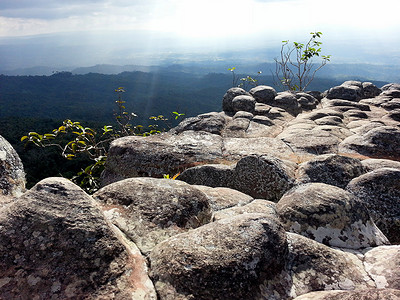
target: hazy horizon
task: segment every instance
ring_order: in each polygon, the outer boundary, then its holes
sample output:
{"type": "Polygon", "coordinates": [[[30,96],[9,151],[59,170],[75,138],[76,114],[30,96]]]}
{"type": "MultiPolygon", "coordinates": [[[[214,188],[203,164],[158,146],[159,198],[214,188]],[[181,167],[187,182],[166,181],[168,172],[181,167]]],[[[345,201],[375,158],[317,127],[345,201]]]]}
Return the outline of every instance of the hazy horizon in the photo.
{"type": "Polygon", "coordinates": [[[0,5],[0,71],[39,66],[56,67],[84,67],[98,64],[139,65],[156,65],[163,61],[171,62],[205,60],[214,61],[228,59],[232,61],[252,60],[256,63],[272,61],[278,55],[281,40],[306,42],[311,31],[322,31],[322,53],[332,55],[332,63],[359,63],[400,65],[400,20],[397,16],[398,1],[394,0],[383,0],[378,3],[370,1],[353,1],[289,0],[280,1],[274,0],[173,0],[169,1],[155,0],[115,0],[74,0],[66,2],[59,0],[38,0],[33,2],[28,0],[1,0],[0,5]]]}

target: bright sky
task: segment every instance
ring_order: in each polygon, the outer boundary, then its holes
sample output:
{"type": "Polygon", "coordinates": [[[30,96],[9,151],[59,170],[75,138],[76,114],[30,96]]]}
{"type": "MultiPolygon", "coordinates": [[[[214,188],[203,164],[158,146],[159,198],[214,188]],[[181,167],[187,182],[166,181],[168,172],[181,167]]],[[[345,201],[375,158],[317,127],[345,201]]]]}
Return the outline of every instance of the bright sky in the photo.
{"type": "Polygon", "coordinates": [[[148,29],[176,34],[183,37],[207,38],[212,37],[216,38],[249,34],[275,36],[285,39],[289,33],[301,32],[303,36],[311,31],[317,30],[335,37],[379,37],[383,40],[395,34],[400,35],[399,0],[338,0],[332,1],[318,0],[158,0],[6,0],[0,0],[0,37],[32,35],[49,33],[98,30],[127,30],[148,29]]]}

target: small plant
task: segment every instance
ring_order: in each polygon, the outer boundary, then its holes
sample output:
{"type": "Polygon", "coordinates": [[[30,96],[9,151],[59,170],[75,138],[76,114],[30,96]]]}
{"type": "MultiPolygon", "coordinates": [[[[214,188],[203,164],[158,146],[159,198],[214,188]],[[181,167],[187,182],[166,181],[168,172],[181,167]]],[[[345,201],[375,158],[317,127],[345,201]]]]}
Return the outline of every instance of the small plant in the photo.
{"type": "MultiPolygon", "coordinates": [[[[107,152],[111,142],[120,137],[132,135],[137,135],[146,136],[161,133],[157,124],[151,124],[146,131],[142,125],[133,126],[132,121],[137,115],[133,113],[128,113],[124,105],[125,101],[121,98],[125,88],[120,87],[114,91],[119,95],[115,102],[117,107],[114,112],[114,116],[118,127],[116,130],[110,125],[103,126],[100,131],[87,127],[82,126],[80,122],[74,122],[70,120],[65,120],[61,126],[50,133],[42,134],[31,132],[21,138],[21,141],[27,144],[31,143],[41,148],[50,147],[56,147],[61,151],[61,155],[68,160],[72,160],[82,155],[94,162],[73,176],[72,180],[87,192],[92,193],[99,189],[100,185],[100,177],[101,173],[104,169],[107,156],[107,152]]],[[[161,115],[154,117],[150,117],[151,120],[158,121],[162,121],[167,125],[168,119],[161,115]]],[[[184,115],[177,112],[172,112],[176,119],[184,115]]]]}
{"type": "Polygon", "coordinates": [[[321,32],[311,32],[311,37],[306,44],[295,42],[291,45],[288,40],[282,41],[282,44],[280,54],[280,59],[275,58],[276,68],[274,76],[276,85],[280,85],[291,91],[304,91],[313,80],[317,71],[327,64],[331,56],[320,55],[322,42],[318,41],[322,34],[321,32]],[[319,66],[315,66],[313,59],[317,56],[322,58],[319,66]]]}
{"type": "Polygon", "coordinates": [[[257,77],[263,72],[259,71],[257,72],[257,76],[254,78],[248,75],[245,77],[239,79],[235,72],[236,67],[231,67],[233,68],[229,68],[228,71],[232,72],[232,86],[235,87],[240,87],[244,89],[248,89],[250,87],[254,87],[258,85],[258,81],[257,77]]]}

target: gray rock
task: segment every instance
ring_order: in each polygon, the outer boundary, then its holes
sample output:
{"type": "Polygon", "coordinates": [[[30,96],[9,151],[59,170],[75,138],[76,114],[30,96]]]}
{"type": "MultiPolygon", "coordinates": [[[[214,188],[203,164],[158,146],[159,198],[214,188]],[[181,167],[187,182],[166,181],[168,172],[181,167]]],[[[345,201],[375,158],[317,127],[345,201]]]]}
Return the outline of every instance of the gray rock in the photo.
{"type": "Polygon", "coordinates": [[[384,85],[381,89],[382,91],[393,90],[399,90],[400,92],[400,84],[398,83],[391,83],[384,85]]]}
{"type": "Polygon", "coordinates": [[[371,110],[369,106],[369,105],[356,102],[347,100],[335,99],[330,99],[324,98],[321,102],[325,109],[326,108],[330,108],[334,109],[338,107],[346,107],[345,111],[355,108],[360,110],[363,111],[369,111],[371,110]]]}
{"type": "Polygon", "coordinates": [[[234,87],[232,88],[230,88],[223,97],[222,103],[222,107],[223,111],[229,114],[233,114],[234,112],[232,104],[232,100],[237,96],[242,95],[251,95],[243,89],[242,88],[234,87]]]}
{"type": "Polygon", "coordinates": [[[238,111],[233,117],[233,119],[239,118],[243,118],[251,120],[252,118],[253,120],[254,115],[252,113],[244,111],[238,111]]]}
{"type": "Polygon", "coordinates": [[[361,98],[360,94],[361,92],[361,88],[356,86],[342,85],[341,86],[337,86],[330,89],[329,90],[327,94],[326,98],[331,99],[341,99],[358,102],[361,98]]]}
{"type": "Polygon", "coordinates": [[[322,291],[312,292],[295,298],[294,300],[395,300],[400,298],[400,290],[392,289],[365,289],[367,290],[347,291],[338,291],[340,290],[332,291],[322,291]]]}
{"type": "Polygon", "coordinates": [[[258,156],[252,155],[242,158],[235,166],[215,165],[206,165],[190,168],[184,171],[178,178],[181,180],[191,184],[206,185],[213,187],[226,187],[234,189],[256,198],[266,199],[272,201],[278,201],[283,194],[293,186],[294,182],[294,176],[295,164],[287,161],[283,161],[272,156],[264,155],[258,156]]]}
{"type": "Polygon", "coordinates": [[[366,270],[371,277],[374,281],[378,289],[388,288],[389,289],[395,289],[400,290],[400,270],[399,266],[400,256],[400,245],[395,245],[393,246],[383,246],[372,248],[367,249],[364,253],[364,257],[363,262],[366,270]]]}
{"type": "Polygon", "coordinates": [[[384,168],[393,168],[400,169],[400,162],[387,159],[366,159],[361,161],[362,165],[369,171],[373,171],[377,169],[384,168]]]}
{"type": "Polygon", "coordinates": [[[380,106],[385,109],[388,110],[395,110],[400,109],[400,100],[399,98],[395,98],[387,102],[381,104],[380,106]]]}
{"type": "Polygon", "coordinates": [[[190,130],[197,131],[205,131],[214,134],[221,134],[221,132],[224,127],[226,120],[223,114],[214,112],[214,113],[203,114],[198,116],[185,119],[176,127],[171,130],[172,133],[177,134],[181,133],[181,132],[190,130]]]}
{"type": "Polygon", "coordinates": [[[240,96],[236,96],[232,101],[232,106],[233,112],[244,111],[252,113],[256,112],[255,111],[255,105],[256,101],[252,96],[244,95],[238,95],[240,96]]]}
{"type": "Polygon", "coordinates": [[[400,244],[400,169],[382,168],[365,174],[353,179],[348,185],[346,189],[361,199],[370,212],[371,215],[374,221],[379,228],[388,238],[391,243],[396,244],[400,244]]]}
{"type": "Polygon", "coordinates": [[[97,192],[92,196],[101,203],[110,221],[123,231],[138,247],[147,256],[154,246],[171,236],[184,232],[192,228],[196,228],[210,222],[212,214],[207,197],[199,190],[181,181],[177,180],[146,178],[131,178],[108,185],[97,192]]]}
{"type": "Polygon", "coordinates": [[[364,98],[373,98],[379,95],[383,91],[377,87],[377,86],[370,82],[363,82],[362,85],[364,96],[364,98]]]}
{"type": "Polygon", "coordinates": [[[295,94],[296,97],[298,102],[303,110],[310,110],[315,109],[318,103],[318,100],[313,96],[308,93],[307,93],[300,92],[295,94]]]}
{"type": "Polygon", "coordinates": [[[229,165],[217,164],[211,164],[209,165],[204,165],[192,167],[185,170],[179,175],[178,179],[183,181],[189,184],[202,185],[212,187],[228,187],[230,181],[232,181],[234,174],[234,166],[229,165]]]}
{"type": "Polygon", "coordinates": [[[25,190],[25,175],[22,163],[17,153],[8,141],[6,140],[0,135],[0,195],[9,196],[20,196],[25,190]]]}
{"type": "Polygon", "coordinates": [[[295,187],[284,195],[277,204],[277,211],[286,230],[292,232],[297,233],[327,245],[331,246],[355,249],[387,244],[388,242],[386,238],[373,222],[368,211],[361,202],[353,195],[340,188],[322,183],[310,183],[295,187]]]}
{"type": "Polygon", "coordinates": [[[65,178],[48,178],[38,183],[30,190],[0,212],[0,299],[7,299],[156,299],[154,288],[147,275],[147,267],[144,259],[124,237],[122,233],[108,223],[96,202],[78,187],[65,178]]]}
{"type": "Polygon", "coordinates": [[[169,238],[155,247],[150,256],[151,264],[151,276],[154,281],[160,300],[169,299],[246,299],[250,300],[259,299],[259,286],[263,281],[273,277],[283,269],[287,250],[286,236],[282,227],[261,214],[245,214],[211,223],[185,233],[169,238]]]}
{"type": "Polygon", "coordinates": [[[343,125],[343,121],[340,117],[334,116],[327,116],[315,120],[315,123],[318,125],[329,125],[338,126],[343,125]]]}
{"type": "Polygon", "coordinates": [[[222,158],[222,140],[221,136],[202,131],[185,131],[178,135],[169,133],[155,135],[147,137],[131,136],[118,139],[112,142],[109,150],[106,167],[102,180],[103,185],[109,184],[113,182],[131,177],[141,177],[146,176],[157,177],[161,177],[165,174],[174,175],[186,168],[193,166],[200,163],[212,163],[216,160],[222,158]]]}
{"type": "Polygon", "coordinates": [[[349,137],[344,140],[339,146],[339,153],[356,153],[377,158],[387,158],[400,159],[400,129],[395,127],[389,126],[380,126],[370,130],[363,134],[357,134],[349,137]]]}
{"type": "Polygon", "coordinates": [[[345,188],[352,179],[361,175],[367,172],[367,170],[363,165],[359,159],[333,154],[326,154],[324,155],[317,156],[310,160],[301,164],[297,170],[296,178],[299,183],[303,183],[318,182],[345,188]]]}
{"type": "Polygon", "coordinates": [[[271,219],[273,219],[279,222],[279,218],[276,209],[276,203],[267,200],[257,199],[243,206],[238,206],[225,209],[215,212],[214,216],[214,220],[217,221],[223,219],[240,215],[248,213],[260,213],[271,219]]]}
{"type": "Polygon", "coordinates": [[[299,102],[298,102],[296,97],[293,93],[287,92],[281,92],[276,96],[274,100],[267,104],[272,105],[270,106],[278,107],[283,109],[292,115],[296,116],[297,115],[302,112],[299,102]]]}
{"type": "Polygon", "coordinates": [[[294,185],[294,176],[295,164],[287,161],[283,161],[277,158],[267,155],[258,156],[254,155],[245,157],[236,164],[234,171],[234,175],[228,187],[230,187],[240,191],[253,197],[267,200],[277,202],[284,193],[294,185]]]}
{"type": "Polygon", "coordinates": [[[236,190],[230,189],[231,188],[219,187],[214,188],[210,187],[201,185],[192,185],[204,193],[207,197],[209,201],[211,207],[214,212],[234,207],[238,207],[246,205],[255,200],[250,196],[236,190]]]}
{"type": "Polygon", "coordinates": [[[287,237],[289,252],[286,261],[285,269],[271,280],[264,282],[262,289],[263,299],[277,299],[281,300],[292,299],[298,296],[314,291],[342,289],[347,290],[375,288],[375,284],[364,269],[362,262],[356,255],[331,248],[302,236],[292,233],[287,233],[287,237]]]}
{"type": "Polygon", "coordinates": [[[253,88],[249,91],[251,95],[255,98],[257,102],[262,103],[269,103],[274,100],[274,99],[277,95],[277,93],[275,89],[269,86],[261,85],[260,85],[253,88]]]}

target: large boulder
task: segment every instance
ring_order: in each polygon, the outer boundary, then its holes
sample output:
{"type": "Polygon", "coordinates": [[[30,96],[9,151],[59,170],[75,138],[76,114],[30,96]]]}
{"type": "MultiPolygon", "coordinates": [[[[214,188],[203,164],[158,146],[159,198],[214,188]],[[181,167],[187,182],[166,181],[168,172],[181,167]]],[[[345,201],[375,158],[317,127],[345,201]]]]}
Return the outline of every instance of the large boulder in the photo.
{"type": "Polygon", "coordinates": [[[20,196],[25,190],[25,175],[22,163],[17,153],[8,141],[6,140],[0,135],[0,195],[9,196],[20,196]]]}
{"type": "Polygon", "coordinates": [[[212,212],[207,197],[199,190],[181,181],[167,179],[145,178],[131,178],[108,185],[96,192],[93,197],[102,203],[103,208],[111,222],[123,231],[138,247],[146,256],[152,249],[156,245],[169,237],[203,225],[211,221],[212,212]]]}
{"type": "Polygon", "coordinates": [[[262,103],[271,103],[277,95],[277,94],[276,90],[272,87],[263,85],[260,85],[253,88],[249,91],[251,95],[255,98],[257,102],[262,103]]]}
{"type": "Polygon", "coordinates": [[[240,95],[233,98],[232,102],[232,106],[233,112],[245,111],[246,112],[254,113],[255,109],[255,105],[256,101],[252,96],[244,95],[240,95]]]}
{"type": "Polygon", "coordinates": [[[333,154],[324,154],[326,155],[321,155],[301,164],[297,170],[296,178],[299,183],[318,182],[345,188],[352,179],[361,175],[367,172],[367,169],[364,167],[359,159],[333,154]]]}
{"type": "Polygon", "coordinates": [[[309,183],[303,185],[297,186],[285,194],[278,202],[276,208],[280,218],[286,230],[292,232],[297,233],[327,245],[331,246],[355,249],[387,244],[388,240],[376,226],[370,217],[369,213],[360,200],[350,193],[340,188],[321,183],[309,183]]]}
{"type": "Polygon", "coordinates": [[[353,179],[348,185],[346,189],[361,199],[366,207],[368,208],[374,221],[379,228],[388,238],[391,243],[400,245],[400,170],[392,168],[381,168],[365,174],[353,179]]]}
{"type": "Polygon", "coordinates": [[[144,299],[156,299],[154,288],[147,275],[145,261],[138,251],[135,252],[121,232],[109,224],[95,201],[78,187],[68,180],[61,178],[49,178],[40,182],[27,192],[0,212],[0,299],[144,299]]]}
{"type": "Polygon", "coordinates": [[[274,100],[267,104],[272,105],[270,106],[278,107],[283,109],[292,115],[296,116],[297,115],[302,112],[301,107],[301,106],[297,100],[296,95],[290,92],[280,92],[275,98],[274,100]]]}
{"type": "Polygon", "coordinates": [[[363,267],[362,259],[359,259],[357,255],[332,248],[297,234],[291,233],[287,233],[287,238],[289,251],[287,256],[285,268],[273,278],[265,281],[262,287],[262,293],[264,297],[260,299],[273,299],[275,300],[292,299],[296,297],[313,291],[330,290],[337,290],[335,289],[347,290],[376,288],[375,284],[363,267]]]}
{"type": "Polygon", "coordinates": [[[358,102],[362,97],[361,96],[361,88],[356,86],[350,85],[341,85],[329,89],[326,98],[331,99],[340,99],[358,102]]]}
{"type": "Polygon", "coordinates": [[[400,159],[400,128],[389,126],[379,126],[364,133],[352,135],[343,140],[339,146],[339,152],[344,153],[360,153],[358,154],[374,157],[385,158],[400,159]]]}
{"type": "Polygon", "coordinates": [[[295,298],[294,300],[395,300],[400,298],[400,290],[392,289],[364,289],[366,290],[348,291],[337,290],[335,291],[322,291],[312,292],[295,298]]]}
{"type": "Polygon", "coordinates": [[[151,265],[151,276],[154,281],[160,300],[169,299],[246,299],[251,300],[260,298],[260,290],[259,286],[264,280],[271,279],[283,269],[287,250],[286,236],[282,226],[261,214],[245,214],[234,217],[223,219],[168,239],[156,246],[150,255],[151,265]]]}
{"type": "Polygon", "coordinates": [[[185,131],[178,135],[167,133],[147,137],[135,136],[130,136],[117,139],[112,142],[109,151],[105,170],[102,181],[103,185],[109,184],[113,182],[131,177],[140,177],[144,176],[161,177],[165,174],[175,175],[184,169],[200,163],[211,163],[222,157],[222,140],[221,136],[202,131],[185,131]]]}
{"type": "Polygon", "coordinates": [[[400,256],[400,245],[395,245],[393,246],[383,246],[372,248],[370,248],[365,251],[363,260],[365,268],[368,273],[374,281],[377,288],[381,289],[386,288],[396,289],[400,290],[400,270],[399,266],[400,256]]]}
{"type": "Polygon", "coordinates": [[[171,132],[178,134],[184,131],[192,130],[195,131],[205,131],[214,134],[220,134],[226,123],[226,119],[223,113],[217,113],[215,112],[213,113],[202,114],[195,117],[187,118],[180,122],[178,126],[172,129],[171,132]]]}
{"type": "Polygon", "coordinates": [[[256,198],[266,199],[272,201],[278,201],[282,195],[294,185],[294,173],[296,165],[288,161],[284,161],[269,155],[250,155],[239,160],[236,165],[229,166],[223,165],[204,165],[191,168],[184,171],[178,178],[190,184],[207,185],[213,187],[226,187],[234,189],[256,198]]]}
{"type": "Polygon", "coordinates": [[[234,115],[234,111],[232,102],[235,97],[241,95],[245,95],[249,96],[250,94],[243,89],[242,88],[234,87],[228,90],[223,97],[222,104],[222,108],[225,113],[234,115]]]}

